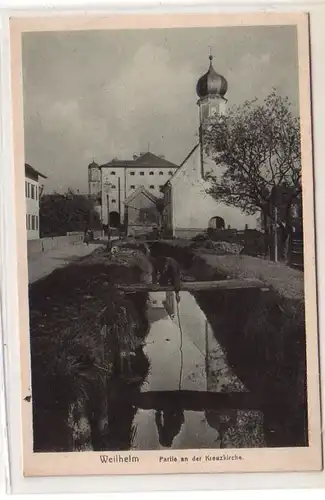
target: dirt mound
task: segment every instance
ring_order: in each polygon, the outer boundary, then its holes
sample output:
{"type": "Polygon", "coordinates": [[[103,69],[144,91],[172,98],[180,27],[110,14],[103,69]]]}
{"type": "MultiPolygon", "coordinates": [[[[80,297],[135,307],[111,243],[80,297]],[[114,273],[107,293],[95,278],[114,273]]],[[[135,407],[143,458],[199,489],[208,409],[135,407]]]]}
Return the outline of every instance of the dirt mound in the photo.
{"type": "Polygon", "coordinates": [[[237,243],[232,243],[224,241],[218,241],[204,240],[206,241],[195,242],[192,248],[198,248],[210,251],[215,254],[219,255],[226,254],[240,254],[244,247],[237,243]]]}

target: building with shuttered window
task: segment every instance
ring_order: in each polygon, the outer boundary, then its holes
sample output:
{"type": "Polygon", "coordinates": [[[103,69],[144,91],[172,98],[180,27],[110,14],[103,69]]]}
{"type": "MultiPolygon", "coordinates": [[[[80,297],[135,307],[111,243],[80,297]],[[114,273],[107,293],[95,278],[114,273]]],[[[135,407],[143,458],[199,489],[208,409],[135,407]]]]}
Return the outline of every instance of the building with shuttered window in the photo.
{"type": "Polygon", "coordinates": [[[174,175],[178,168],[178,166],[169,161],[162,156],[158,156],[150,152],[146,152],[134,156],[132,160],[124,160],[114,159],[107,163],[102,165],[92,162],[88,167],[88,188],[89,196],[94,199],[103,224],[106,225],[109,218],[111,226],[116,227],[124,221],[126,211],[125,206],[125,201],[140,188],[142,188],[149,192],[153,197],[162,197],[161,190],[165,183],[174,175]]]}
{"type": "Polygon", "coordinates": [[[26,211],[26,220],[27,238],[28,240],[37,239],[40,237],[40,232],[39,228],[40,224],[39,217],[39,200],[42,190],[42,186],[40,182],[42,178],[46,180],[46,176],[27,164],[25,164],[25,189],[26,211]]]}

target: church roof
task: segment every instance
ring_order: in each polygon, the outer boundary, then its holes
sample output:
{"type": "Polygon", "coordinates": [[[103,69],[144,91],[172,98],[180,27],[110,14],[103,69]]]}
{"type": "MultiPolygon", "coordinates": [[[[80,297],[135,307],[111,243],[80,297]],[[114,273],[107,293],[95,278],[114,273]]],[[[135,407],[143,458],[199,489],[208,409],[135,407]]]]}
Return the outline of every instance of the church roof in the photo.
{"type": "Polygon", "coordinates": [[[100,166],[93,160],[88,166],[89,169],[93,168],[97,168],[100,166]]]}
{"type": "Polygon", "coordinates": [[[125,168],[123,167],[140,168],[153,168],[157,167],[162,168],[177,168],[179,166],[165,159],[150,152],[148,152],[141,155],[137,156],[132,160],[124,160],[114,159],[111,161],[100,166],[100,168],[110,167],[125,168]]]}
{"type": "Polygon", "coordinates": [[[226,78],[216,72],[212,64],[213,57],[210,54],[210,63],[208,71],[202,76],[198,80],[196,89],[198,97],[203,98],[209,95],[218,95],[223,97],[226,93],[228,88],[228,84],[226,78]]]}
{"type": "Polygon", "coordinates": [[[198,147],[199,147],[200,143],[197,143],[190,151],[183,161],[181,163],[177,171],[174,172],[174,173],[166,183],[164,184],[163,189],[169,185],[174,178],[178,176],[181,171],[182,171],[184,166],[188,160],[194,153],[198,147]]]}

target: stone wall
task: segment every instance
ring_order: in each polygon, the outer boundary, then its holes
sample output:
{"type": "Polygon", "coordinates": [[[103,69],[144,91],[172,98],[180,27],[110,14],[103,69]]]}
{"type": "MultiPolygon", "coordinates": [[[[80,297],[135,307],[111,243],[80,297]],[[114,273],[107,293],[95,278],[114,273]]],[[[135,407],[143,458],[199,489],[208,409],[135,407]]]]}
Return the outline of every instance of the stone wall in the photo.
{"type": "Polygon", "coordinates": [[[151,225],[149,224],[145,225],[129,224],[128,226],[127,235],[129,236],[133,236],[144,235],[152,232],[154,227],[157,225],[151,225]]]}
{"type": "Polygon", "coordinates": [[[175,232],[174,230],[175,236],[176,238],[187,239],[191,239],[196,236],[200,234],[204,233],[204,229],[203,231],[202,228],[175,228],[175,232]]]}
{"type": "MultiPolygon", "coordinates": [[[[42,238],[35,240],[28,240],[27,245],[28,254],[28,258],[37,257],[40,253],[62,248],[73,245],[79,244],[83,242],[84,233],[69,233],[65,236],[53,237],[48,237],[42,238]]],[[[95,238],[100,238],[100,231],[98,231],[93,233],[95,238]]]]}

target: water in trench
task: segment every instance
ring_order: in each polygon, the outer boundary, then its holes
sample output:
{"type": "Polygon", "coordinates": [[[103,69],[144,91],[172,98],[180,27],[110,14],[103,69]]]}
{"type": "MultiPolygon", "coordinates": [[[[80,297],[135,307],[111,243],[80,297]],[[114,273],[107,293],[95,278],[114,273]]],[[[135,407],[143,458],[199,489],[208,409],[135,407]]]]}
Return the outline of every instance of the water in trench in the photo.
{"type": "MultiPolygon", "coordinates": [[[[228,365],[226,354],[216,339],[218,333],[213,331],[203,312],[189,292],[180,292],[181,301],[177,304],[174,292],[154,292],[149,294],[148,312],[149,330],[144,343],[143,350],[137,355],[141,366],[145,360],[145,372],[138,383],[131,377],[128,384],[120,380],[114,380],[114,389],[108,398],[107,414],[102,416],[97,436],[91,435],[90,429],[81,412],[77,418],[71,417],[73,435],[78,450],[156,450],[160,449],[237,448],[265,447],[263,412],[258,409],[254,399],[228,365]]],[[[78,416],[78,405],[74,405],[73,412],[78,416]]]]}
{"type": "Polygon", "coordinates": [[[132,425],[132,436],[129,449],[150,450],[169,448],[180,449],[203,448],[246,448],[266,446],[263,429],[263,413],[254,407],[251,396],[245,387],[228,366],[227,358],[203,312],[189,292],[181,292],[181,301],[177,304],[174,292],[153,292],[149,296],[148,318],[150,327],[143,351],[149,361],[149,371],[133,404],[134,414],[132,425]]]}

